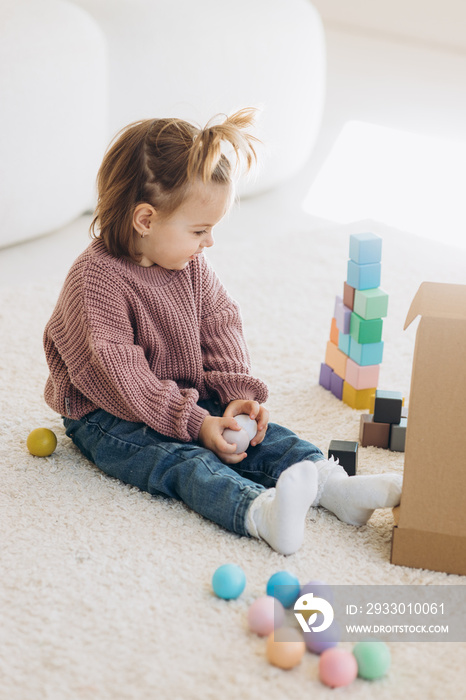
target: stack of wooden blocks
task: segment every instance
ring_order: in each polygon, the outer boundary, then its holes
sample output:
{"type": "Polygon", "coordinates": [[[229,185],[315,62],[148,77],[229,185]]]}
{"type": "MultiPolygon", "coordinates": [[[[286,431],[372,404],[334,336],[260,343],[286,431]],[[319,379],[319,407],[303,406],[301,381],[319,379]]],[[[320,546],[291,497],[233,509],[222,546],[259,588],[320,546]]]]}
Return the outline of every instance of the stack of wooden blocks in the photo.
{"type": "Polygon", "coordinates": [[[400,452],[404,452],[407,426],[407,412],[403,408],[403,398],[401,393],[396,391],[387,391],[377,390],[374,399],[373,407],[370,407],[371,413],[361,415],[359,440],[362,447],[373,446],[400,452]]]}
{"type": "Polygon", "coordinates": [[[380,365],[382,361],[384,344],[382,340],[383,318],[387,315],[388,305],[388,294],[380,288],[381,268],[382,238],[372,233],[351,234],[349,250],[350,257],[347,267],[347,278],[344,283],[343,296],[337,296],[331,325],[330,336],[326,349],[325,362],[321,364],[319,383],[348,405],[356,409],[368,409],[373,401],[378,382],[380,365]]]}
{"type": "Polygon", "coordinates": [[[376,390],[370,409],[371,413],[361,415],[360,422],[359,442],[343,440],[331,440],[328,451],[328,458],[334,457],[351,477],[357,473],[359,444],[363,447],[373,446],[401,452],[405,452],[405,446],[407,423],[407,410],[403,408],[403,403],[402,393],[395,391],[376,390]]]}

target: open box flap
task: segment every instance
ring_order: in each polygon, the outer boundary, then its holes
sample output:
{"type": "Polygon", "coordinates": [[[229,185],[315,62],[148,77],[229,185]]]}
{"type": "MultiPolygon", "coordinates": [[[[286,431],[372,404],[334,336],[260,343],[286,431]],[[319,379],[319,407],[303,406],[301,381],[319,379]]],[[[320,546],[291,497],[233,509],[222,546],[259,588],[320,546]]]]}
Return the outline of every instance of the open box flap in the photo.
{"type": "Polygon", "coordinates": [[[430,317],[455,318],[466,320],[466,285],[427,282],[423,282],[420,286],[412,302],[405,322],[404,329],[406,329],[418,315],[430,317]]]}

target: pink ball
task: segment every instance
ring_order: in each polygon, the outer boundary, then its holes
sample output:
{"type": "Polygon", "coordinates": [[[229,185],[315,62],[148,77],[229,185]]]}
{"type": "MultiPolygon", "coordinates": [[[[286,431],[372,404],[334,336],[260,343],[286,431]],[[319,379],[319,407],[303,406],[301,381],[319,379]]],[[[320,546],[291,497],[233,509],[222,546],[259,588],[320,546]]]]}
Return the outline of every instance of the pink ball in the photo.
{"type": "Polygon", "coordinates": [[[319,661],[319,676],[322,683],[332,688],[340,687],[348,685],[354,681],[358,673],[358,665],[355,656],[349,651],[339,648],[334,647],[326,650],[321,654],[319,661]]]}
{"type": "Polygon", "coordinates": [[[276,629],[282,626],[284,621],[285,615],[284,607],[279,600],[271,596],[262,596],[253,602],[248,611],[248,622],[250,630],[260,636],[267,636],[276,629]]]}

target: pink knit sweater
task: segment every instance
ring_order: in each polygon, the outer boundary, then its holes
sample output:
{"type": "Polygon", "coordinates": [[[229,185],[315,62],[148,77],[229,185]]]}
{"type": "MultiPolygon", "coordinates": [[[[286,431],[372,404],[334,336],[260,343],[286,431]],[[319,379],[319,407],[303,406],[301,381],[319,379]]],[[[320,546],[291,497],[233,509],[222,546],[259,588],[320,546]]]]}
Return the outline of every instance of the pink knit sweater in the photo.
{"type": "Polygon", "coordinates": [[[223,405],[234,399],[253,399],[263,403],[267,397],[267,388],[263,382],[251,376],[249,354],[244,338],[238,305],[229,296],[203,255],[199,255],[182,270],[172,271],[156,266],[144,267],[110,255],[101,240],[95,240],[72,265],[44,334],[44,348],[50,372],[45,389],[45,400],[52,409],[65,416],[77,419],[98,408],[129,421],[143,422],[163,434],[186,442],[196,440],[207,411],[197,405],[198,399],[217,398],[223,405]]]}

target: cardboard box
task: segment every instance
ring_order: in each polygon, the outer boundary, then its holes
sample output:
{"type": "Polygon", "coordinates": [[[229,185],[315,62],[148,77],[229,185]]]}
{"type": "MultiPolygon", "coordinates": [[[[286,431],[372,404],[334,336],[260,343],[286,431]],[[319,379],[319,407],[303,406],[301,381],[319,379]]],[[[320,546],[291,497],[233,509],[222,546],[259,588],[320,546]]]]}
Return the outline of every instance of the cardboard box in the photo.
{"type": "Polygon", "coordinates": [[[423,282],[413,300],[405,324],[405,330],[419,314],[420,318],[415,342],[406,437],[403,489],[396,525],[393,530],[391,562],[400,565],[466,575],[466,286],[423,282]]]}

